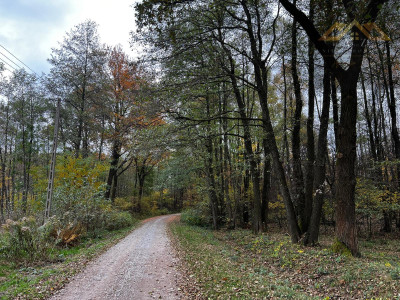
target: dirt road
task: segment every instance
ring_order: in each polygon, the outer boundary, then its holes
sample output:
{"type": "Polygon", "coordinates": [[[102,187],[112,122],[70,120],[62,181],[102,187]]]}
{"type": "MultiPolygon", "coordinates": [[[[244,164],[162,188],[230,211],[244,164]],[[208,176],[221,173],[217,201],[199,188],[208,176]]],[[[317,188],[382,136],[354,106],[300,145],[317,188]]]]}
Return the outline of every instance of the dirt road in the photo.
{"type": "Polygon", "coordinates": [[[171,215],[148,219],[137,229],[94,261],[90,263],[84,271],[76,276],[66,287],[54,295],[51,299],[69,299],[73,300],[96,299],[165,299],[181,299],[178,283],[181,276],[176,267],[177,259],[173,254],[173,249],[166,231],[167,223],[177,216],[171,215]]]}

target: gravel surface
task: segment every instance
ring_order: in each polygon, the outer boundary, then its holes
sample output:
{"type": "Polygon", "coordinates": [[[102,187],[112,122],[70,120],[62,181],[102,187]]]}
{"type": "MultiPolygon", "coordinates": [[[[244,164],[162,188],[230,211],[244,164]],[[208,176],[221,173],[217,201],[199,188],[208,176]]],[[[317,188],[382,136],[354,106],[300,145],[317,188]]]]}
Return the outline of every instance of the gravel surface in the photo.
{"type": "Polygon", "coordinates": [[[84,271],[73,278],[69,284],[50,299],[69,299],[73,300],[98,299],[181,299],[182,295],[178,284],[182,276],[177,269],[178,260],[174,255],[174,251],[167,234],[166,227],[168,222],[176,218],[176,214],[148,219],[137,229],[94,261],[90,263],[84,271]]]}

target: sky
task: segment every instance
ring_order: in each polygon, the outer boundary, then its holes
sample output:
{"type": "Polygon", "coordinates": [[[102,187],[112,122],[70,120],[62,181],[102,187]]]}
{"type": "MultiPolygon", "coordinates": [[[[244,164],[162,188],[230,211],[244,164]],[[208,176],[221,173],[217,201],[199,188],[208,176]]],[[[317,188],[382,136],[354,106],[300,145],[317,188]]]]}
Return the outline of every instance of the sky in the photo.
{"type": "MultiPolygon", "coordinates": [[[[63,41],[65,34],[71,30],[74,26],[89,19],[99,24],[98,31],[102,43],[110,45],[121,44],[125,52],[134,58],[136,51],[132,50],[129,45],[130,31],[135,30],[135,21],[133,5],[137,0],[0,0],[0,45],[4,47],[39,75],[43,72],[47,73],[51,67],[47,61],[51,53],[51,48],[57,48],[59,42],[63,41]]],[[[0,47],[0,61],[4,60],[16,67],[6,59],[3,54],[11,58],[20,65],[23,65],[10,55],[4,48],[0,47]]],[[[10,70],[10,66],[4,65],[10,70]]]]}

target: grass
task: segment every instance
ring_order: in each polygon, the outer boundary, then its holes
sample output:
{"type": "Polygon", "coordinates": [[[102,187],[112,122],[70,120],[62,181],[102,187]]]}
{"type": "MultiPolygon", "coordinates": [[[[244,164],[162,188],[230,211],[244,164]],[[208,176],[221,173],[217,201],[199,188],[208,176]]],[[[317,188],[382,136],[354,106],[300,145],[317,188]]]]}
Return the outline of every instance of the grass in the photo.
{"type": "Polygon", "coordinates": [[[85,238],[79,245],[69,248],[55,249],[51,256],[55,258],[50,262],[33,262],[22,264],[8,261],[4,259],[0,258],[0,299],[43,299],[48,297],[57,290],[63,287],[73,275],[80,271],[89,261],[109,248],[132,231],[136,224],[132,227],[110,232],[103,231],[97,238],[85,238]]]}
{"type": "Polygon", "coordinates": [[[186,225],[182,223],[174,223],[171,228],[173,233],[179,242],[187,266],[200,286],[205,299],[277,299],[281,298],[290,299],[333,299],[337,298],[376,299],[400,299],[400,263],[399,259],[400,249],[398,240],[386,240],[360,241],[361,258],[355,258],[336,254],[330,250],[330,246],[333,242],[333,238],[323,236],[320,247],[310,248],[291,243],[289,237],[283,233],[273,232],[257,236],[246,230],[224,231],[212,231],[208,229],[186,225]]]}

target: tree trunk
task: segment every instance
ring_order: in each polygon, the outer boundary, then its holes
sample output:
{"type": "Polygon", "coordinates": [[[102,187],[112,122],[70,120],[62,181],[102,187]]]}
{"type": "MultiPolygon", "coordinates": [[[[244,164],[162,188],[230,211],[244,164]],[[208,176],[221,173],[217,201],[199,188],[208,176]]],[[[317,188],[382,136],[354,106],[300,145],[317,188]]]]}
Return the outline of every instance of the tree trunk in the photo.
{"type": "Polygon", "coordinates": [[[384,223],[382,229],[382,231],[388,233],[392,232],[392,223],[391,212],[386,210],[383,210],[384,223]]]}
{"type": "Polygon", "coordinates": [[[316,161],[314,181],[315,196],[314,196],[312,212],[310,223],[307,233],[304,240],[304,244],[309,245],[315,245],[318,241],[320,223],[323,205],[324,191],[324,187],[326,171],[327,143],[327,134],[329,123],[330,97],[331,90],[330,89],[331,80],[330,71],[326,64],[324,65],[323,88],[323,104],[320,123],[320,127],[318,139],[318,147],[316,161]]]}
{"type": "Polygon", "coordinates": [[[218,207],[217,209],[218,201],[216,191],[215,176],[214,172],[212,154],[213,156],[212,145],[212,141],[210,137],[207,137],[205,147],[206,145],[207,153],[206,163],[207,169],[207,173],[208,189],[210,204],[213,223],[213,229],[218,229],[219,226],[218,221],[218,207]]]}
{"type": "Polygon", "coordinates": [[[376,156],[378,161],[379,161],[383,160],[383,154],[381,140],[378,134],[378,130],[379,126],[377,114],[376,103],[375,86],[373,80],[373,76],[372,72],[371,61],[369,55],[369,51],[367,51],[367,58],[369,69],[369,73],[371,89],[372,107],[372,115],[374,123],[374,139],[376,147],[376,156]]]}
{"type": "Polygon", "coordinates": [[[75,156],[77,158],[79,158],[80,154],[82,137],[83,135],[83,116],[80,115],[83,115],[83,108],[81,108],[81,109],[78,113],[78,126],[77,135],[75,139],[74,138],[75,156]]]}
{"type": "Polygon", "coordinates": [[[105,137],[105,117],[104,115],[102,116],[101,125],[100,141],[99,144],[98,159],[100,162],[101,158],[102,160],[103,148],[105,137]]]}
{"type": "Polygon", "coordinates": [[[337,150],[338,134],[339,114],[339,108],[338,103],[337,92],[336,79],[333,73],[332,72],[331,79],[331,88],[332,106],[333,118],[334,126],[335,146],[337,150]]]}
{"type": "Polygon", "coordinates": [[[116,199],[118,184],[118,174],[115,174],[114,176],[113,183],[111,191],[111,201],[114,202],[115,197],[116,199]]]}
{"type": "MultiPolygon", "coordinates": [[[[223,117],[222,121],[223,137],[223,159],[224,181],[224,185],[223,187],[225,191],[224,194],[225,194],[227,211],[228,223],[228,228],[234,228],[234,224],[232,206],[229,187],[230,187],[232,172],[230,155],[228,143],[228,126],[227,119],[223,117]]],[[[223,87],[222,106],[222,111],[226,114],[227,108],[228,95],[224,84],[223,82],[222,89],[223,87]]]]}
{"type": "Polygon", "coordinates": [[[144,190],[145,176],[146,178],[144,167],[145,169],[144,163],[141,168],[142,169],[139,173],[139,178],[138,182],[139,186],[138,191],[138,209],[140,213],[141,211],[141,207],[144,190]]]}
{"type": "MultiPolygon", "coordinates": [[[[305,206],[304,183],[301,160],[300,145],[300,140],[301,118],[303,105],[301,95],[301,90],[297,67],[297,32],[295,19],[293,19],[292,30],[292,60],[291,65],[295,98],[295,110],[293,122],[292,145],[292,158],[293,162],[292,183],[292,198],[300,223],[299,223],[301,232],[304,233],[307,228],[305,227],[307,223],[305,211],[305,206]]],[[[294,0],[294,5],[296,5],[296,0],[294,0]]]]}
{"type": "MultiPolygon", "coordinates": [[[[314,55],[315,51],[314,46],[311,40],[309,38],[308,47],[309,69],[309,74],[308,103],[307,133],[307,161],[306,165],[305,188],[305,195],[304,218],[304,230],[308,230],[310,220],[313,207],[312,203],[313,201],[313,193],[314,171],[315,152],[314,129],[314,101],[315,97],[314,74],[314,55]]],[[[312,22],[314,18],[314,4],[312,0],[310,3],[310,8],[309,17],[312,22]]]]}
{"type": "Polygon", "coordinates": [[[376,150],[372,127],[371,118],[369,111],[367,100],[366,88],[365,87],[364,77],[362,73],[361,74],[361,81],[363,94],[364,100],[365,117],[366,117],[368,131],[370,146],[371,151],[371,155],[375,162],[377,159],[376,150]]]}
{"type": "MultiPolygon", "coordinates": [[[[206,129],[207,135],[205,143],[206,153],[207,153],[206,162],[207,174],[208,188],[209,198],[213,223],[213,229],[217,230],[219,226],[218,201],[218,197],[216,191],[216,186],[214,169],[213,164],[213,145],[211,135],[210,121],[208,121],[206,129]]],[[[210,117],[210,103],[208,96],[206,98],[206,109],[207,117],[210,117]]]]}
{"type": "Polygon", "coordinates": [[[15,163],[16,160],[14,155],[10,155],[13,154],[11,144],[10,146],[10,152],[9,150],[10,156],[10,161],[9,176],[11,179],[11,199],[11,203],[10,207],[13,212],[15,207],[16,189],[15,163]]]}
{"type": "Polygon", "coordinates": [[[290,168],[289,161],[290,157],[289,152],[289,146],[287,134],[287,87],[286,72],[285,59],[283,54],[282,59],[283,78],[284,82],[284,110],[283,115],[284,113],[283,120],[283,153],[282,158],[283,156],[283,161],[286,165],[288,169],[288,173],[290,174],[290,168]]]}
{"type": "MultiPolygon", "coordinates": [[[[7,152],[8,142],[9,120],[9,105],[7,104],[5,109],[6,111],[6,116],[4,132],[4,154],[2,154],[2,149],[0,145],[0,149],[1,171],[1,218],[0,222],[4,222],[5,221],[4,214],[4,208],[8,216],[9,212],[9,198],[8,196],[9,192],[7,191],[6,180],[7,175],[6,174],[7,152]]],[[[10,147],[11,149],[11,144],[10,147]]]]}
{"type": "MultiPolygon", "coordinates": [[[[111,199],[113,202],[114,198],[111,195],[112,188],[113,184],[113,182],[115,183],[116,182],[115,177],[117,176],[118,166],[120,155],[120,146],[118,141],[114,141],[113,144],[111,159],[109,172],[107,180],[107,184],[106,188],[105,197],[107,199],[111,199]]],[[[115,192],[114,195],[115,197],[115,192]]]]}
{"type": "Polygon", "coordinates": [[[263,226],[263,231],[267,231],[268,225],[268,214],[270,197],[271,183],[271,167],[270,152],[268,144],[268,142],[265,138],[263,141],[264,157],[263,181],[262,195],[261,200],[262,200],[261,207],[261,219],[263,226]]]}
{"type": "Polygon", "coordinates": [[[243,194],[241,213],[242,211],[242,217],[241,224],[242,222],[242,227],[245,228],[247,227],[250,221],[249,212],[249,195],[250,177],[250,173],[247,166],[247,162],[246,160],[244,164],[243,185],[243,191],[242,196],[243,194]]]}
{"type": "Polygon", "coordinates": [[[336,177],[336,181],[338,188],[336,190],[336,234],[337,240],[345,245],[351,252],[355,256],[359,256],[356,226],[355,209],[355,190],[356,180],[355,173],[356,149],[356,132],[357,110],[357,78],[351,73],[347,73],[340,82],[342,103],[341,108],[340,122],[338,128],[338,145],[337,154],[336,177]]]}
{"type": "MultiPolygon", "coordinates": [[[[397,126],[396,103],[395,95],[394,90],[394,84],[392,70],[392,64],[390,50],[390,45],[388,41],[386,41],[387,64],[389,81],[390,98],[390,102],[388,103],[391,119],[391,133],[394,146],[394,150],[396,159],[400,161],[400,140],[397,126]]],[[[400,165],[398,165],[397,168],[398,173],[397,174],[398,186],[400,189],[400,165]]]]}
{"type": "Polygon", "coordinates": [[[87,158],[89,155],[89,136],[88,138],[89,132],[87,131],[89,131],[87,122],[85,122],[84,125],[84,131],[82,143],[82,156],[83,158],[87,158]]]}

